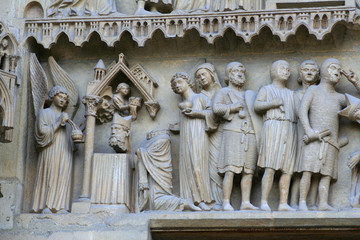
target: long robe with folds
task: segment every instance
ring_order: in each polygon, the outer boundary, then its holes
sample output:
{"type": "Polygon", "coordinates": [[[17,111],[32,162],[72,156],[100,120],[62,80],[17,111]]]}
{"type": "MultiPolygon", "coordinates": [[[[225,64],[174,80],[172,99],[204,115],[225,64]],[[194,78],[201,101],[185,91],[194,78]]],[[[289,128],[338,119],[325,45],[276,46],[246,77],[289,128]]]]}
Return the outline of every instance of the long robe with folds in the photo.
{"type": "MultiPolygon", "coordinates": [[[[139,159],[139,184],[149,183],[150,196],[149,197],[149,210],[155,210],[180,211],[184,209],[184,199],[176,196],[172,193],[173,188],[172,183],[172,172],[170,135],[165,134],[161,134],[150,139],[141,144],[141,145],[137,152],[139,159]]],[[[145,199],[140,199],[140,203],[146,201],[145,199]]],[[[140,209],[141,211],[146,209],[140,209]]]]}
{"type": "Polygon", "coordinates": [[[57,14],[60,8],[64,15],[68,15],[75,16],[90,15],[109,15],[113,13],[117,12],[115,0],[56,0],[49,6],[48,13],[48,17],[57,14]]]}
{"type": "MultiPolygon", "coordinates": [[[[222,129],[222,125],[215,123],[214,128],[217,127],[216,131],[208,132],[209,140],[209,165],[210,185],[214,199],[218,204],[222,203],[223,196],[223,192],[222,188],[223,178],[217,173],[217,169],[219,156],[222,137],[223,132],[222,129]]],[[[220,84],[216,84],[212,91],[208,91],[202,90],[200,94],[201,94],[208,98],[212,101],[217,91],[221,89],[220,84]]],[[[208,119],[212,118],[216,121],[217,120],[211,108],[211,110],[206,111],[208,119]]]]}
{"type": "Polygon", "coordinates": [[[192,10],[203,9],[210,10],[210,0],[175,0],[173,4],[174,8],[174,9],[181,10],[192,10]]]}
{"type": "MultiPolygon", "coordinates": [[[[205,119],[191,118],[181,113],[180,122],[180,155],[179,153],[180,193],[181,197],[186,199],[191,198],[196,205],[202,202],[209,203],[215,202],[211,192],[209,170],[209,142],[206,130],[211,128],[213,119],[210,118],[206,115],[205,119]]],[[[203,111],[211,109],[211,104],[209,99],[199,94],[193,94],[191,101],[193,110],[203,111]]]]}
{"type": "Polygon", "coordinates": [[[233,10],[237,10],[243,7],[243,0],[212,0],[211,3],[211,7],[212,11],[216,11],[233,10]]]}
{"type": "Polygon", "coordinates": [[[294,93],[293,91],[286,88],[280,89],[272,85],[268,85],[260,89],[258,96],[256,101],[261,101],[270,102],[277,98],[281,98],[284,103],[283,107],[284,111],[279,108],[274,108],[267,110],[263,117],[264,124],[262,129],[261,142],[259,153],[258,166],[262,168],[271,168],[275,170],[280,170],[286,173],[292,174],[294,167],[297,150],[297,120],[294,93]]]}
{"type": "Polygon", "coordinates": [[[39,153],[37,175],[35,185],[33,208],[32,206],[33,211],[38,212],[46,208],[58,211],[62,209],[69,210],[72,165],[73,155],[73,147],[71,137],[71,128],[67,123],[65,127],[61,127],[55,132],[53,127],[60,115],[49,108],[40,111],[36,122],[35,135],[36,141],[41,149],[39,153]]]}

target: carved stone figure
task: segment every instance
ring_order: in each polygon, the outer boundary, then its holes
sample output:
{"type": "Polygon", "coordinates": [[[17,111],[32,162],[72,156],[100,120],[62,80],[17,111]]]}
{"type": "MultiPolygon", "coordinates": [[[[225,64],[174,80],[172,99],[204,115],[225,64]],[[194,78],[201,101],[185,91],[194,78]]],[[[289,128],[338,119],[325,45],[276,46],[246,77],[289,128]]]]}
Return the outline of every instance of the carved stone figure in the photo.
{"type": "MultiPolygon", "coordinates": [[[[216,131],[208,132],[209,138],[209,164],[210,184],[214,199],[216,202],[213,208],[217,210],[221,209],[222,205],[223,192],[222,191],[222,183],[223,179],[217,172],[217,168],[219,155],[222,136],[222,127],[223,126],[219,125],[216,131]]],[[[217,91],[221,89],[221,87],[215,68],[212,64],[208,63],[204,63],[198,67],[195,73],[196,82],[199,88],[201,89],[200,94],[212,101],[217,91]]],[[[211,118],[216,116],[213,116],[213,112],[210,108],[209,110],[203,112],[211,118]]]]}
{"type": "Polygon", "coordinates": [[[35,134],[36,142],[40,148],[37,175],[36,179],[33,205],[32,209],[36,212],[49,213],[53,212],[62,213],[66,213],[69,209],[72,164],[73,156],[73,145],[71,137],[71,127],[67,123],[70,117],[63,110],[68,103],[69,93],[63,86],[55,86],[48,92],[48,97],[52,102],[50,107],[40,111],[36,121],[35,134]]]}
{"type": "Polygon", "coordinates": [[[115,0],[54,0],[54,2],[48,7],[48,11],[47,16],[50,17],[59,15],[60,17],[67,16],[73,16],[94,15],[98,15],[103,16],[110,15],[117,12],[115,0]]]}
{"type": "Polygon", "coordinates": [[[5,71],[9,71],[10,69],[10,58],[9,41],[5,38],[4,37],[1,41],[0,50],[0,65],[1,69],[5,71]]]}
{"type": "Polygon", "coordinates": [[[172,0],[137,0],[137,9],[135,13],[135,15],[145,15],[160,14],[164,12],[170,12],[172,9],[172,0]],[[145,8],[147,9],[149,10],[145,10],[145,8]]]}
{"type": "Polygon", "coordinates": [[[359,89],[359,83],[354,74],[346,74],[342,69],[341,63],[336,59],[327,59],[322,64],[320,71],[320,84],[316,86],[310,86],[305,93],[299,111],[299,117],[304,128],[305,133],[304,138],[303,155],[299,170],[303,172],[300,185],[300,189],[299,210],[307,211],[307,197],[313,174],[320,174],[319,193],[319,205],[318,210],[322,211],[327,210],[337,210],[328,204],[329,189],[331,180],[336,180],[338,173],[338,157],[339,149],[342,144],[338,137],[339,124],[338,113],[346,104],[345,95],[335,92],[335,86],[339,81],[342,73],[359,89]]]}
{"type": "Polygon", "coordinates": [[[209,142],[206,129],[213,129],[215,124],[213,119],[209,118],[205,111],[211,109],[211,107],[209,99],[199,94],[194,93],[191,87],[190,78],[188,74],[179,72],[174,75],[171,80],[171,86],[174,92],[182,96],[183,102],[179,103],[179,107],[181,112],[180,121],[180,154],[179,158],[180,186],[180,193],[181,197],[186,199],[191,198],[195,204],[199,206],[202,210],[210,210],[209,204],[215,202],[211,193],[209,170],[209,142]]]}
{"type": "MultiPolygon", "coordinates": [[[[352,170],[351,180],[350,201],[351,206],[356,208],[360,208],[360,164],[359,166],[360,158],[360,151],[354,152],[356,153],[351,154],[349,158],[348,165],[352,170]]],[[[338,113],[340,114],[338,115],[344,116],[355,122],[360,123],[360,99],[354,97],[348,94],[345,94],[347,103],[347,107],[338,113]]],[[[351,73],[354,77],[353,73],[351,73]]]]}
{"type": "Polygon", "coordinates": [[[244,5],[244,0],[215,0],[211,1],[211,7],[212,11],[228,11],[242,9],[244,5]]]}
{"type": "MultiPolygon", "coordinates": [[[[298,102],[298,106],[299,106],[305,92],[310,86],[318,83],[319,79],[319,67],[317,63],[311,60],[306,60],[300,64],[299,70],[299,74],[298,83],[303,86],[295,92],[296,99],[298,102]]],[[[303,143],[302,139],[304,134],[304,130],[302,125],[300,121],[298,121],[297,124],[298,139],[297,154],[294,168],[294,172],[291,190],[291,197],[290,202],[292,207],[297,207],[298,206],[301,171],[299,171],[299,166],[302,158],[304,141],[303,143]]],[[[316,193],[314,193],[314,189],[316,190],[316,188],[310,188],[312,189],[311,200],[311,205],[315,205],[316,197],[316,193]]]]}
{"type": "Polygon", "coordinates": [[[190,198],[188,199],[184,199],[174,195],[172,192],[173,187],[172,184],[172,169],[171,146],[171,142],[168,130],[156,130],[147,134],[147,138],[141,144],[136,153],[138,158],[139,184],[140,197],[139,202],[139,211],[148,210],[158,210],[177,211],[181,211],[187,208],[197,211],[201,210],[200,208],[195,206],[190,198]]]}
{"type": "Polygon", "coordinates": [[[126,153],[131,151],[130,146],[130,132],[132,117],[130,116],[125,117],[121,117],[120,115],[115,113],[113,119],[111,126],[111,135],[109,139],[109,145],[118,153],[126,153]]]}
{"type": "Polygon", "coordinates": [[[122,153],[130,152],[130,143],[129,139],[130,135],[131,120],[136,120],[137,116],[137,108],[141,106],[142,99],[137,97],[129,97],[130,104],[126,98],[130,92],[130,88],[128,84],[124,83],[120,83],[117,88],[113,97],[113,103],[115,108],[115,112],[113,118],[111,129],[111,136],[109,140],[109,145],[114,148],[115,152],[122,153]]]}
{"type": "Polygon", "coordinates": [[[297,138],[297,128],[296,124],[297,120],[294,92],[285,87],[290,75],[289,65],[286,61],[278,60],[272,64],[270,73],[272,81],[272,84],[261,88],[259,92],[254,106],[256,111],[263,114],[264,123],[261,136],[261,144],[259,152],[258,166],[265,169],[262,182],[261,209],[267,211],[271,210],[268,204],[268,198],[273,182],[275,171],[282,171],[279,185],[280,191],[280,199],[278,211],[286,211],[295,210],[288,205],[288,195],[291,177],[293,170],[296,156],[297,138]]]}
{"type": "Polygon", "coordinates": [[[257,142],[254,127],[253,118],[255,117],[252,110],[254,100],[256,96],[255,92],[249,90],[245,91],[244,86],[246,81],[245,74],[245,67],[240,62],[231,62],[226,68],[226,81],[229,86],[222,89],[215,95],[213,106],[213,112],[226,121],[223,125],[223,133],[220,154],[218,164],[218,170],[219,174],[225,175],[223,183],[223,189],[224,193],[223,200],[223,210],[230,211],[234,210],[230,203],[230,199],[233,183],[234,174],[242,174],[241,187],[242,199],[241,210],[254,210],[259,209],[250,203],[250,197],[253,175],[256,167],[257,153],[257,142]]]}
{"type": "Polygon", "coordinates": [[[173,4],[173,8],[178,11],[204,11],[206,12],[211,10],[211,1],[209,0],[175,0],[173,4]]]}

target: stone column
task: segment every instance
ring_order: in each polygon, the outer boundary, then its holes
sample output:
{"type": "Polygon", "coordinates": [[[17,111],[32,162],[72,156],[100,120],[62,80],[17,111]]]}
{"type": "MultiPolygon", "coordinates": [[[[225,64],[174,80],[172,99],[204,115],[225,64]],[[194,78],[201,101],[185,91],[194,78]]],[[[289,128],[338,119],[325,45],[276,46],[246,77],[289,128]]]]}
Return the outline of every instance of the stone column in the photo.
{"type": "Polygon", "coordinates": [[[89,213],[90,209],[90,189],[91,167],[91,163],[93,154],[94,144],[94,137],[95,127],[96,115],[98,108],[101,103],[101,97],[97,96],[90,95],[83,98],[82,102],[86,107],[86,129],[85,136],[84,159],[84,170],[83,179],[82,192],[78,201],[74,202],[72,206],[72,212],[79,213],[89,213]]]}

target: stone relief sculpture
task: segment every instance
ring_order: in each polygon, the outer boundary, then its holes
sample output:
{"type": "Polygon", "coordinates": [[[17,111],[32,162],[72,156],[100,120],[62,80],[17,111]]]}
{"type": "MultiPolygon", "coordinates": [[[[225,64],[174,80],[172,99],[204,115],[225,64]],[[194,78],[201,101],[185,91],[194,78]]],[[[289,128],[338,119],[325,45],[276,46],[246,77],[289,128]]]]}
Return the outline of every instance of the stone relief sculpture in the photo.
{"type": "MultiPolygon", "coordinates": [[[[77,98],[77,95],[72,97],[70,93],[77,92],[76,87],[70,92],[63,86],[55,86],[47,93],[47,98],[51,103],[49,108],[42,109],[45,102],[45,96],[43,94],[47,92],[48,83],[46,75],[35,55],[32,53],[30,67],[32,91],[35,112],[37,115],[35,130],[35,136],[36,142],[39,147],[39,158],[32,210],[35,212],[49,213],[53,212],[60,213],[65,213],[69,210],[70,198],[71,177],[73,153],[73,142],[81,142],[83,138],[82,132],[71,120],[68,113],[64,111],[68,104],[74,104],[72,101],[77,98]]],[[[67,83],[68,86],[75,86],[70,78],[62,81],[71,81],[71,83],[67,83]]]]}
{"type": "Polygon", "coordinates": [[[137,0],[137,9],[135,13],[135,15],[145,15],[160,14],[163,12],[170,12],[172,9],[172,4],[173,0],[137,0]],[[146,7],[149,10],[145,10],[146,7]]]}
{"type": "MultiPolygon", "coordinates": [[[[355,208],[360,208],[360,164],[359,166],[360,158],[360,151],[351,154],[349,158],[348,165],[349,168],[352,169],[351,179],[350,202],[351,206],[355,208]]],[[[338,113],[340,115],[346,117],[355,122],[360,123],[360,99],[354,97],[348,94],[345,94],[347,103],[347,107],[338,113]]],[[[349,73],[355,77],[356,77],[353,72],[349,73]]]]}
{"type": "Polygon", "coordinates": [[[116,5],[115,0],[54,0],[52,4],[48,7],[47,16],[49,17],[53,17],[57,16],[61,17],[72,16],[96,15],[105,16],[117,13],[116,5]]]}
{"type": "Polygon", "coordinates": [[[210,100],[202,95],[194,93],[191,86],[189,74],[180,72],[174,75],[171,80],[171,86],[174,92],[181,95],[183,101],[178,104],[181,112],[180,121],[180,157],[179,155],[180,193],[180,197],[187,199],[191,198],[195,204],[203,210],[210,210],[209,204],[213,204],[214,200],[211,192],[209,170],[209,142],[206,130],[214,129],[216,124],[213,119],[206,114],[206,110],[211,109],[210,100]]]}
{"type": "Polygon", "coordinates": [[[299,116],[305,132],[302,159],[299,170],[303,172],[300,185],[300,189],[299,210],[305,211],[308,210],[307,205],[307,197],[311,182],[311,179],[314,174],[320,174],[320,181],[318,190],[319,198],[319,203],[318,210],[323,211],[337,210],[328,204],[329,189],[331,180],[337,181],[338,173],[338,155],[340,147],[347,144],[346,139],[342,140],[338,138],[339,124],[338,113],[346,104],[345,96],[335,91],[335,85],[339,82],[342,73],[359,90],[360,83],[354,74],[348,74],[343,71],[341,64],[337,59],[327,59],[322,63],[320,71],[320,84],[316,86],[310,86],[305,93],[299,109],[299,116]]]}
{"type": "Polygon", "coordinates": [[[293,170],[296,156],[297,138],[297,128],[296,124],[297,120],[294,92],[285,87],[290,75],[289,65],[286,61],[280,60],[272,64],[270,73],[272,81],[272,84],[261,88],[259,92],[254,105],[255,111],[263,114],[264,123],[261,136],[261,143],[259,152],[258,167],[266,169],[262,179],[261,209],[267,211],[271,210],[268,204],[268,198],[273,182],[275,171],[281,171],[282,173],[279,184],[280,192],[280,199],[278,211],[290,211],[295,210],[288,205],[288,196],[291,177],[293,170]]]}
{"type": "MultiPolygon", "coordinates": [[[[306,60],[300,64],[299,71],[299,75],[298,82],[302,87],[298,89],[295,93],[296,99],[298,102],[298,107],[304,95],[306,90],[312,85],[318,84],[319,78],[319,74],[320,70],[318,64],[311,60],[306,60]]],[[[304,141],[302,140],[304,135],[304,129],[299,120],[297,124],[298,139],[297,154],[295,162],[293,179],[291,189],[291,197],[290,202],[291,206],[296,208],[298,207],[299,193],[300,187],[301,171],[299,170],[300,164],[302,158],[304,141]]],[[[313,187],[311,193],[311,205],[314,206],[316,201],[316,188],[313,187]]],[[[311,185],[315,186],[316,184],[311,185]]]]}
{"type": "Polygon", "coordinates": [[[112,99],[115,108],[115,112],[113,118],[111,130],[111,136],[109,140],[109,145],[114,148],[115,152],[124,153],[131,151],[130,146],[130,139],[129,141],[130,134],[131,120],[136,120],[137,116],[137,110],[141,105],[142,99],[137,97],[130,97],[128,101],[126,98],[130,92],[130,88],[128,84],[124,83],[120,83],[117,87],[112,99]]]}
{"type": "Polygon", "coordinates": [[[73,152],[73,146],[72,141],[71,126],[66,124],[70,120],[68,114],[62,111],[68,102],[69,94],[67,90],[61,86],[54,86],[48,94],[48,98],[53,102],[50,107],[40,111],[37,117],[35,132],[36,141],[40,148],[38,168],[35,186],[33,206],[32,208],[34,212],[50,213],[52,212],[61,213],[65,213],[69,210],[71,179],[73,152]]]}
{"type": "Polygon", "coordinates": [[[8,27],[0,22],[0,141],[5,143],[13,141],[13,136],[15,124],[15,115],[16,93],[19,82],[17,74],[17,63],[20,57],[18,50],[18,43],[14,35],[9,31],[8,27]]]}
{"type": "Polygon", "coordinates": [[[255,131],[259,124],[256,121],[256,117],[253,110],[253,104],[257,93],[250,90],[245,91],[244,86],[246,81],[245,74],[245,67],[240,62],[231,62],[226,68],[226,76],[225,80],[229,86],[218,91],[215,96],[213,106],[213,111],[224,120],[220,154],[218,164],[218,170],[219,174],[225,175],[223,183],[223,210],[230,211],[234,210],[230,203],[230,199],[233,183],[234,174],[242,174],[241,187],[242,202],[239,210],[254,210],[259,209],[250,203],[250,196],[252,184],[252,180],[256,166],[257,156],[257,143],[255,131]]]}
{"type": "MultiPolygon", "coordinates": [[[[210,184],[214,199],[216,202],[212,209],[219,210],[222,208],[222,200],[223,196],[222,187],[222,177],[218,174],[217,167],[221,143],[222,135],[222,127],[220,124],[215,131],[208,132],[209,138],[209,164],[210,184]]],[[[214,65],[209,63],[205,63],[196,68],[195,75],[196,83],[201,90],[200,94],[212,101],[217,91],[221,89],[220,81],[219,81],[214,65]]],[[[210,118],[214,118],[212,109],[203,112],[210,118]]]]}
{"type": "Polygon", "coordinates": [[[185,209],[188,209],[196,211],[200,211],[201,209],[193,204],[191,198],[185,199],[175,196],[172,192],[173,187],[172,184],[172,170],[171,143],[169,131],[165,130],[154,130],[147,134],[146,139],[141,144],[136,153],[138,158],[139,192],[139,211],[151,210],[181,211],[185,209]]]}

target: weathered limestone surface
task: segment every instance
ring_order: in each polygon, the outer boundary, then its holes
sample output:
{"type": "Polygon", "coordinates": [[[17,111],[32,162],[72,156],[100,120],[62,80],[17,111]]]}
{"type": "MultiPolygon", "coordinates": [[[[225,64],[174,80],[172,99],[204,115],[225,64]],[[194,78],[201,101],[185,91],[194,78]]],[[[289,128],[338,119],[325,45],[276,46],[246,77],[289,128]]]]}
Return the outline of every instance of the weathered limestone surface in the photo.
{"type": "MultiPolygon", "coordinates": [[[[271,64],[280,58],[289,62],[290,76],[286,87],[294,91],[299,87],[297,82],[299,66],[306,58],[320,63],[329,58],[338,58],[346,71],[352,69],[359,75],[360,57],[360,37],[358,11],[354,1],[346,1],[344,6],[325,7],[306,9],[282,9],[269,8],[259,11],[219,12],[193,12],[186,14],[174,14],[135,16],[136,0],[115,1],[117,11],[125,15],[101,17],[89,17],[43,18],[53,0],[17,0],[1,2],[0,22],[7,26],[19,44],[19,59],[16,74],[18,84],[13,96],[16,103],[12,143],[0,143],[0,182],[1,186],[0,209],[0,239],[152,239],[179,239],[183,236],[202,237],[217,239],[224,234],[232,237],[243,233],[251,237],[251,233],[278,231],[280,239],[282,232],[304,232],[335,234],[341,232],[345,238],[359,239],[359,226],[360,213],[358,209],[350,209],[351,170],[347,165],[349,155],[359,150],[360,125],[341,117],[339,134],[349,137],[349,144],[339,150],[338,180],[330,185],[329,204],[339,210],[338,212],[276,212],[279,202],[279,176],[275,175],[274,185],[268,200],[272,212],[257,211],[174,213],[152,211],[140,213],[117,214],[125,210],[95,205],[96,201],[80,206],[76,201],[85,192],[90,197],[93,154],[115,154],[108,142],[110,135],[111,121],[101,123],[96,120],[96,108],[92,121],[94,139],[84,163],[85,145],[81,143],[75,145],[70,200],[73,205],[71,211],[79,207],[79,212],[92,212],[87,214],[31,214],[39,152],[36,148],[34,138],[35,113],[30,83],[30,53],[34,53],[49,79],[49,87],[56,85],[57,77],[52,74],[55,60],[59,67],[74,81],[81,99],[94,89],[94,66],[102,59],[103,65],[110,74],[105,85],[113,89],[99,87],[96,96],[103,99],[98,103],[102,108],[107,97],[112,95],[118,84],[124,82],[130,86],[131,96],[145,98],[151,103],[138,109],[137,120],[131,123],[131,130],[129,155],[139,148],[146,133],[154,129],[167,129],[169,124],[179,122],[180,118],[178,104],[182,100],[171,91],[170,78],[177,72],[187,72],[192,79],[196,70],[203,63],[212,63],[215,67],[221,86],[225,87],[225,70],[228,62],[242,62],[246,70],[246,89],[256,92],[262,87],[271,83],[269,73],[271,64]],[[139,86],[133,74],[144,80],[148,85],[144,87],[139,86]]],[[[180,196],[179,155],[180,135],[171,134],[172,170],[172,194],[180,196]]],[[[250,201],[255,207],[260,207],[262,171],[254,174],[250,201]]],[[[241,176],[235,176],[230,202],[235,210],[239,210],[241,202],[240,183],[241,176]]],[[[360,96],[352,84],[342,77],[336,87],[337,92],[360,96]]],[[[81,104],[73,119],[82,130],[85,125],[86,106],[81,104]]],[[[132,206],[125,211],[137,212],[137,199],[131,199],[132,206]]],[[[132,180],[138,179],[135,167],[132,180]]],[[[135,197],[136,187],[132,187],[133,193],[131,197],[135,197]]],[[[137,166],[135,159],[132,165],[137,166]]]]}

